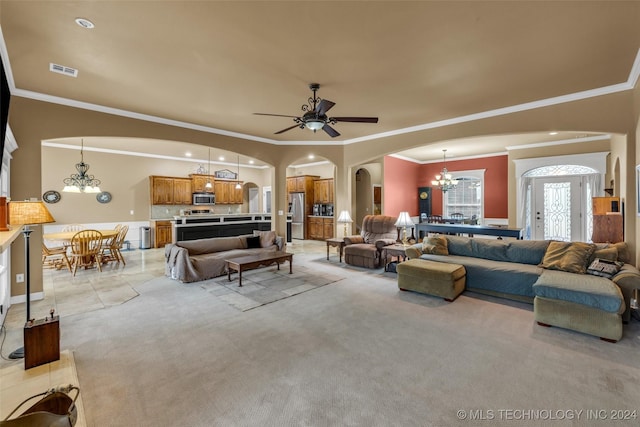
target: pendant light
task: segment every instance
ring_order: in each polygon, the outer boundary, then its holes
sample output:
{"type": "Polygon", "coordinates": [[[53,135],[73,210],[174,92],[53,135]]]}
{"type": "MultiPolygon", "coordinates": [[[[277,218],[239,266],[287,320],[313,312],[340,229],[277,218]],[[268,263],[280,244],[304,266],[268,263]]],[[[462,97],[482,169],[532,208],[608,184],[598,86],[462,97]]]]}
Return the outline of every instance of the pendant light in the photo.
{"type": "Polygon", "coordinates": [[[71,174],[70,177],[64,179],[63,182],[65,186],[62,191],[64,192],[83,193],[101,193],[99,186],[102,182],[94,177],[94,176],[87,173],[90,167],[89,165],[83,161],[83,139],[81,139],[81,161],[75,165],[77,173],[71,174]]]}
{"type": "Polygon", "coordinates": [[[210,147],[208,150],[208,162],[207,177],[207,181],[205,185],[205,188],[210,190],[211,188],[212,190],[212,185],[210,177],[211,177],[210,170],[210,147]]]}
{"type": "Polygon", "coordinates": [[[458,183],[458,181],[452,178],[452,176],[446,167],[446,149],[443,149],[443,168],[440,174],[435,176],[436,180],[432,180],[432,185],[437,189],[439,189],[444,192],[455,188],[458,183]]]}
{"type": "Polygon", "coordinates": [[[236,184],[235,189],[242,189],[242,185],[240,184],[239,177],[239,154],[237,157],[237,178],[238,182],[236,184]]]}

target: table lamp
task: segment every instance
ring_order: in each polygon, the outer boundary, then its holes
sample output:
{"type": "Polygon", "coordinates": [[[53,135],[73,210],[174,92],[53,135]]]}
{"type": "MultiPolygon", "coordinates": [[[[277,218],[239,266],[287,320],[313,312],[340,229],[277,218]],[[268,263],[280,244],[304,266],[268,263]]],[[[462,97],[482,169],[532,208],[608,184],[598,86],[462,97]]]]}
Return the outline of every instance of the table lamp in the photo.
{"type": "Polygon", "coordinates": [[[339,216],[337,220],[338,223],[342,223],[344,224],[343,237],[348,235],[347,234],[347,224],[352,223],[353,221],[348,211],[346,210],[342,210],[344,211],[341,211],[339,216]]]}
{"type": "MultiPolygon", "coordinates": [[[[32,231],[30,225],[49,223],[56,222],[42,201],[11,201],[9,204],[9,225],[25,226],[22,231],[25,243],[25,282],[26,304],[26,320],[27,324],[31,321],[30,312],[30,274],[29,245],[30,235],[32,231]]],[[[17,359],[24,358],[24,346],[9,354],[11,359],[17,359]]]]}
{"type": "Polygon", "coordinates": [[[399,228],[403,228],[403,234],[402,243],[404,246],[408,246],[407,235],[407,227],[413,227],[414,224],[408,212],[400,212],[398,219],[394,225],[399,228]]]}

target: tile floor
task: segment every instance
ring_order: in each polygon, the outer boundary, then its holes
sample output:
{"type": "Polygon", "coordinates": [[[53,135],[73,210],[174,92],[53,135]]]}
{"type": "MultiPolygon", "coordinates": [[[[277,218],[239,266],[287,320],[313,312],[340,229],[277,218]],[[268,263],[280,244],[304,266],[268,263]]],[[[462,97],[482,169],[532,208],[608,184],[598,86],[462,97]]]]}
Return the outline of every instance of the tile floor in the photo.
{"type": "MultiPolygon", "coordinates": [[[[134,285],[146,282],[164,274],[164,249],[137,250],[123,251],[127,263],[126,266],[114,264],[104,266],[102,273],[94,269],[77,271],[75,278],[66,269],[58,270],[47,268],[43,269],[43,279],[44,299],[31,302],[31,317],[38,319],[48,316],[51,307],[62,318],[76,314],[96,310],[105,309],[112,305],[121,304],[138,295],[134,285]]],[[[9,360],[6,355],[22,345],[22,329],[25,319],[25,304],[14,304],[8,311],[5,321],[4,335],[0,334],[0,341],[5,338],[1,348],[0,371],[0,419],[4,419],[20,402],[29,397],[61,384],[79,384],[72,351],[61,349],[61,360],[26,370],[23,360],[9,360]]],[[[295,240],[287,245],[287,251],[294,253],[326,253],[326,243],[319,241],[295,240]]],[[[81,392],[77,402],[79,416],[76,426],[85,426],[81,392]]],[[[331,257],[338,261],[335,247],[331,249],[331,257]]]]}

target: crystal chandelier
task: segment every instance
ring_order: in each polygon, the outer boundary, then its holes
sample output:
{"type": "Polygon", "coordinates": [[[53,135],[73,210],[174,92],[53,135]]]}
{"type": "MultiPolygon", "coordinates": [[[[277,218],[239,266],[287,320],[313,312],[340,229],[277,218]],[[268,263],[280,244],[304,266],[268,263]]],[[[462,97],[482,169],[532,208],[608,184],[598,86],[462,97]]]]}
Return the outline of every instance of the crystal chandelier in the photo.
{"type": "Polygon", "coordinates": [[[441,190],[445,192],[456,187],[459,181],[452,179],[452,175],[448,171],[446,167],[446,149],[443,149],[443,168],[440,174],[435,176],[436,179],[431,182],[434,187],[441,190]]]}
{"type": "Polygon", "coordinates": [[[70,177],[63,180],[65,186],[62,191],[64,192],[85,193],[100,193],[101,191],[99,187],[101,181],[97,179],[92,175],[86,174],[90,166],[83,161],[83,140],[81,140],[81,162],[75,165],[77,172],[69,176],[70,177]]]}

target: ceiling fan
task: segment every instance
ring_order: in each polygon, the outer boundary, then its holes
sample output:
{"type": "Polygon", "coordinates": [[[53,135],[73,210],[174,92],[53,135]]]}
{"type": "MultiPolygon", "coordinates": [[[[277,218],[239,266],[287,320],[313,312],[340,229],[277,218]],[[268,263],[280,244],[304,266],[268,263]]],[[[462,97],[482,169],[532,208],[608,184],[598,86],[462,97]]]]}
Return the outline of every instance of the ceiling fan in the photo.
{"type": "Polygon", "coordinates": [[[308,104],[304,104],[301,108],[304,113],[302,116],[294,116],[263,113],[253,113],[259,115],[283,117],[290,117],[297,124],[274,133],[280,134],[297,127],[311,129],[314,133],[318,130],[322,129],[333,138],[341,134],[330,126],[340,122],[378,123],[378,117],[330,117],[326,114],[335,104],[334,102],[317,97],[316,93],[321,86],[317,83],[312,83],[308,86],[313,92],[313,97],[309,97],[308,104]]]}

